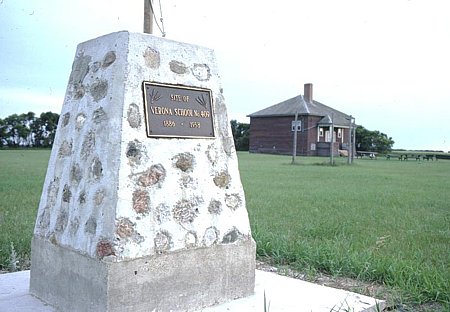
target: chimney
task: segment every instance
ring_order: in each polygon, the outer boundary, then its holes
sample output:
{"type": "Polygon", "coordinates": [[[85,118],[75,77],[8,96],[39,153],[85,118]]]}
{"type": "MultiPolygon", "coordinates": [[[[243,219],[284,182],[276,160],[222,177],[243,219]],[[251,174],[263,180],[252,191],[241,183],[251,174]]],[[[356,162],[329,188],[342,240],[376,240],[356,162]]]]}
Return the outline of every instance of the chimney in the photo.
{"type": "Polygon", "coordinates": [[[312,103],[313,99],[313,84],[311,83],[308,83],[304,84],[304,100],[309,103],[312,103]]]}

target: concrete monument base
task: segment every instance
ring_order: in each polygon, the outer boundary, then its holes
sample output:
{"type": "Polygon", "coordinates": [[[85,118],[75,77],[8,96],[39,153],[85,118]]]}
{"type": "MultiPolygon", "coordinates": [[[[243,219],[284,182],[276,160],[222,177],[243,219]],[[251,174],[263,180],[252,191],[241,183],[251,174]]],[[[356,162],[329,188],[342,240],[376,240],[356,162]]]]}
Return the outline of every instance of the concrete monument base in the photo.
{"type": "Polygon", "coordinates": [[[79,311],[194,311],[206,306],[210,306],[234,299],[252,295],[255,268],[253,258],[255,247],[253,240],[249,240],[230,245],[220,245],[192,250],[186,250],[155,256],[139,258],[135,260],[112,263],[96,260],[38,238],[34,238],[32,243],[33,247],[33,256],[30,287],[30,293],[63,310],[71,310],[75,305],[79,311]],[[244,289],[241,285],[248,285],[244,289]]]}
{"type": "Polygon", "coordinates": [[[254,287],[255,252],[235,150],[214,53],[211,49],[142,34],[123,32],[110,34],[78,44],[39,205],[32,245],[31,293],[63,311],[191,311],[252,294],[254,287]]]}

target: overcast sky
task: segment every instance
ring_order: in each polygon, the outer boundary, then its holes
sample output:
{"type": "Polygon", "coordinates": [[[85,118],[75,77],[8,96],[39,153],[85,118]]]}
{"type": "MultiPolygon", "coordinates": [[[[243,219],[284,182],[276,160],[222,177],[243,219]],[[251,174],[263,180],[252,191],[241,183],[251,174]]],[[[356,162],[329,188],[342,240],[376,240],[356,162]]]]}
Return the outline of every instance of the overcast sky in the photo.
{"type": "MultiPolygon", "coordinates": [[[[396,143],[393,148],[450,150],[450,3],[446,0],[279,0],[275,1],[259,0],[161,0],[166,38],[210,47],[216,51],[226,101],[230,118],[248,123],[246,115],[303,93],[304,83],[313,83],[315,100],[356,117],[356,122],[370,130],[378,130],[391,136],[396,143]]],[[[60,113],[77,44],[105,34],[122,30],[141,32],[143,21],[143,0],[81,0],[75,1],[53,0],[0,0],[0,118],[16,113],[52,111],[60,113]]],[[[153,0],[159,18],[158,0],[153,0]]],[[[162,36],[155,24],[155,35],[162,36]]]]}

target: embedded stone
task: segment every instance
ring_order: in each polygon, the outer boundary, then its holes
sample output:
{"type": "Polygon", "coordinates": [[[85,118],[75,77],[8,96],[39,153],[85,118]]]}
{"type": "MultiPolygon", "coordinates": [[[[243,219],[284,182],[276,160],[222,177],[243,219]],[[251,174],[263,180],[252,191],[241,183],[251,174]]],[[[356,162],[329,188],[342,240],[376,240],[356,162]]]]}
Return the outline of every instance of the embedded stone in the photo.
{"type": "Polygon", "coordinates": [[[94,73],[95,73],[99,70],[102,65],[101,62],[95,61],[97,62],[94,62],[91,66],[90,70],[94,73]]]}
{"type": "Polygon", "coordinates": [[[75,59],[72,66],[72,71],[69,79],[69,83],[72,84],[76,83],[80,83],[83,81],[87,74],[89,70],[89,64],[91,61],[92,57],[87,55],[82,54],[75,58],[75,59]]]}
{"type": "Polygon", "coordinates": [[[92,162],[91,166],[90,167],[90,171],[91,177],[92,177],[97,180],[101,178],[103,170],[101,161],[96,157],[95,157],[92,162]]]}
{"type": "Polygon", "coordinates": [[[141,125],[141,116],[139,110],[139,106],[134,103],[133,103],[129,105],[129,106],[127,114],[127,120],[131,128],[139,128],[141,125]]]}
{"type": "Polygon", "coordinates": [[[210,227],[205,230],[205,231],[202,242],[204,246],[209,247],[217,243],[219,234],[219,231],[214,227],[210,227]]]}
{"type": "Polygon", "coordinates": [[[76,130],[78,130],[79,131],[83,126],[86,119],[86,115],[82,113],[79,113],[76,118],[75,126],[76,130]]]}
{"type": "Polygon", "coordinates": [[[114,51],[110,51],[106,53],[103,60],[102,67],[105,68],[111,65],[116,59],[116,53],[114,51]]]}
{"type": "Polygon", "coordinates": [[[39,216],[37,222],[39,226],[38,225],[41,234],[42,233],[49,228],[50,222],[50,216],[49,207],[45,207],[45,208],[39,216]]]}
{"type": "Polygon", "coordinates": [[[172,213],[175,220],[180,223],[192,223],[197,216],[198,216],[199,212],[197,205],[197,203],[183,199],[183,200],[178,201],[174,208],[173,209],[172,213]]]}
{"type": "Polygon", "coordinates": [[[142,186],[146,187],[154,185],[163,181],[166,175],[166,171],[164,167],[160,164],[155,164],[157,165],[153,165],[147,170],[140,175],[138,179],[138,184],[142,186]]]}
{"type": "Polygon", "coordinates": [[[97,225],[96,218],[92,216],[86,221],[84,229],[85,233],[92,234],[90,235],[95,235],[96,233],[97,225]]]}
{"type": "Polygon", "coordinates": [[[209,203],[208,209],[209,213],[217,215],[221,213],[222,209],[222,203],[219,201],[215,200],[211,200],[210,205],[209,203]]]}
{"type": "Polygon", "coordinates": [[[145,62],[146,66],[150,67],[151,69],[155,69],[159,68],[160,64],[160,55],[159,51],[153,49],[149,47],[145,50],[145,51],[143,55],[145,62]]]}
{"type": "Polygon", "coordinates": [[[48,237],[49,241],[54,245],[57,246],[58,244],[57,238],[56,237],[56,233],[52,232],[48,237]]]}
{"type": "Polygon", "coordinates": [[[62,199],[64,203],[65,202],[69,203],[71,199],[72,195],[72,194],[68,185],[66,184],[63,189],[62,199]]]}
{"type": "Polygon", "coordinates": [[[142,155],[141,148],[142,150],[142,144],[137,140],[135,140],[128,143],[126,151],[126,155],[129,160],[131,164],[140,164],[142,155]]]}
{"type": "Polygon", "coordinates": [[[57,198],[59,190],[59,179],[58,177],[54,177],[52,181],[49,183],[48,190],[47,202],[48,206],[53,207],[56,203],[57,198]]]}
{"type": "Polygon", "coordinates": [[[233,152],[234,148],[234,142],[232,138],[222,138],[222,146],[224,151],[227,156],[231,156],[233,152]]]}
{"type": "Polygon", "coordinates": [[[82,191],[79,196],[78,202],[80,203],[78,204],[85,204],[86,202],[86,197],[87,197],[85,192],[83,191],[82,191]]]}
{"type": "Polygon", "coordinates": [[[70,227],[69,225],[70,233],[72,236],[76,234],[79,228],[79,218],[75,217],[74,219],[70,221],[70,227]]]}
{"type": "Polygon", "coordinates": [[[222,240],[223,245],[224,244],[228,244],[236,242],[236,241],[241,239],[244,236],[235,228],[233,228],[233,229],[227,232],[224,236],[222,240]]]}
{"type": "Polygon", "coordinates": [[[185,188],[189,186],[189,184],[193,183],[193,179],[191,175],[184,173],[183,172],[181,179],[181,186],[185,188]]]}
{"type": "Polygon", "coordinates": [[[104,199],[105,195],[105,190],[101,189],[102,190],[97,190],[95,194],[94,195],[94,202],[97,206],[101,205],[104,199]]]}
{"type": "Polygon", "coordinates": [[[159,225],[170,220],[170,207],[164,204],[160,204],[155,207],[154,214],[153,218],[159,225]]]}
{"type": "Polygon", "coordinates": [[[58,152],[58,155],[60,158],[70,156],[72,152],[72,142],[63,141],[58,152]]]}
{"type": "Polygon", "coordinates": [[[74,100],[78,100],[84,97],[86,90],[84,85],[80,83],[75,83],[74,82],[72,91],[73,97],[74,100]]]}
{"type": "Polygon", "coordinates": [[[242,204],[242,200],[239,194],[226,194],[225,197],[225,202],[228,208],[229,208],[234,211],[242,204]]]}
{"type": "Polygon", "coordinates": [[[162,253],[170,249],[172,244],[172,238],[169,232],[163,230],[162,232],[157,233],[154,239],[154,243],[155,251],[158,253],[162,253]]]}
{"type": "Polygon", "coordinates": [[[62,209],[59,213],[57,217],[54,229],[58,232],[63,232],[65,229],[68,223],[68,213],[66,209],[62,209]]]}
{"type": "Polygon", "coordinates": [[[68,112],[63,115],[63,119],[62,126],[65,127],[69,124],[70,118],[70,113],[68,112]]]}
{"type": "Polygon", "coordinates": [[[100,107],[94,111],[93,114],[93,119],[94,123],[100,123],[106,120],[107,118],[106,112],[104,111],[103,107],[100,107]]]}
{"type": "Polygon", "coordinates": [[[184,74],[188,72],[188,68],[187,67],[184,63],[174,60],[173,60],[169,63],[170,69],[171,71],[177,74],[184,74]]]}
{"type": "MultiPolygon", "coordinates": [[[[231,134],[230,136],[229,129],[229,124],[226,119],[218,119],[218,123],[217,123],[219,130],[219,137],[223,140],[223,139],[227,139],[233,141],[233,138],[231,134]]],[[[227,113],[226,107],[223,95],[222,94],[218,94],[215,99],[216,105],[216,113],[222,115],[226,115],[227,113]]],[[[223,141],[222,142],[223,145],[223,141]]]]}
{"type": "Polygon", "coordinates": [[[150,199],[148,194],[147,191],[143,190],[135,190],[132,195],[132,203],[134,211],[140,214],[144,214],[148,212],[149,210],[149,201],[150,199]]]}
{"type": "Polygon", "coordinates": [[[85,159],[91,154],[94,149],[95,145],[95,134],[91,129],[85,137],[82,144],[81,151],[81,156],[84,160],[85,159]]]}
{"type": "Polygon", "coordinates": [[[206,64],[194,64],[192,68],[191,69],[193,75],[200,81],[207,81],[210,79],[211,75],[209,66],[206,64]]]}
{"type": "Polygon", "coordinates": [[[90,93],[93,98],[95,102],[97,102],[104,98],[107,94],[108,88],[108,81],[102,79],[96,78],[94,82],[90,87],[90,93]]]}
{"type": "Polygon", "coordinates": [[[190,153],[179,153],[181,154],[177,154],[173,159],[175,162],[175,167],[183,171],[183,172],[192,171],[193,166],[194,162],[194,156],[190,153]]]}
{"type": "Polygon", "coordinates": [[[135,230],[134,229],[134,224],[127,218],[120,218],[118,221],[116,227],[117,225],[116,233],[119,237],[123,238],[127,238],[132,236],[135,230]]]}
{"type": "Polygon", "coordinates": [[[187,248],[191,248],[196,246],[197,244],[197,236],[195,232],[189,231],[185,236],[185,245],[187,248]]]}
{"type": "Polygon", "coordinates": [[[106,240],[101,240],[97,243],[96,250],[97,258],[102,259],[107,256],[115,255],[115,252],[113,244],[110,241],[106,240]]]}
{"type": "Polygon", "coordinates": [[[214,144],[210,144],[205,152],[205,153],[209,161],[213,167],[217,164],[218,158],[218,153],[216,148],[214,144]]]}
{"type": "Polygon", "coordinates": [[[225,171],[220,173],[213,178],[215,185],[221,188],[224,188],[228,186],[230,182],[231,178],[227,171],[225,171]]]}
{"type": "Polygon", "coordinates": [[[77,184],[81,181],[82,177],[82,173],[79,165],[76,162],[71,168],[70,174],[70,178],[71,182],[77,184]]]}

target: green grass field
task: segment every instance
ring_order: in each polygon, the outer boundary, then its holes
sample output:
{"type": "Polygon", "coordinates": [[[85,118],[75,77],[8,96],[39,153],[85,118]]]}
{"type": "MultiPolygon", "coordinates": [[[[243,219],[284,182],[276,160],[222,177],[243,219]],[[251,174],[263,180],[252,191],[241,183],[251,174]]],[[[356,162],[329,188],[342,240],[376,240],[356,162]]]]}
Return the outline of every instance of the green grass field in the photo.
{"type": "MultiPolygon", "coordinates": [[[[257,243],[257,256],[280,265],[287,265],[304,272],[321,272],[337,276],[344,276],[385,284],[400,297],[400,301],[411,303],[437,302],[450,306],[450,161],[410,161],[357,159],[352,166],[345,165],[345,159],[336,159],[337,166],[327,166],[328,159],[298,157],[296,165],[290,165],[291,157],[239,153],[241,176],[244,187],[253,235],[257,243]]],[[[0,264],[4,270],[10,267],[11,242],[19,260],[19,268],[28,266],[32,232],[50,150],[0,150],[0,264]]]]}
{"type": "Polygon", "coordinates": [[[345,165],[345,159],[338,159],[338,166],[327,166],[328,158],[297,158],[298,165],[290,165],[291,157],[239,153],[241,176],[246,194],[248,208],[254,237],[257,242],[257,254],[268,257],[277,264],[288,264],[302,271],[318,271],[340,276],[345,276],[382,283],[399,290],[404,300],[415,303],[434,301],[449,304],[450,297],[450,161],[425,162],[389,160],[358,160],[351,166],[345,165]]]}
{"type": "Polygon", "coordinates": [[[31,240],[39,202],[45,176],[48,161],[50,154],[50,150],[0,150],[0,269],[4,270],[10,268],[10,263],[11,247],[13,246],[19,261],[18,268],[29,266],[30,247],[31,240]]]}

